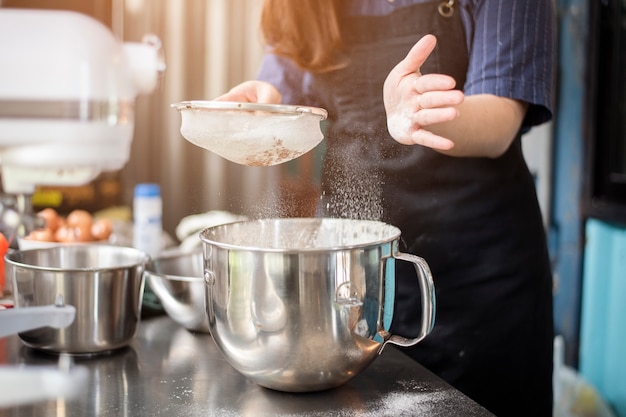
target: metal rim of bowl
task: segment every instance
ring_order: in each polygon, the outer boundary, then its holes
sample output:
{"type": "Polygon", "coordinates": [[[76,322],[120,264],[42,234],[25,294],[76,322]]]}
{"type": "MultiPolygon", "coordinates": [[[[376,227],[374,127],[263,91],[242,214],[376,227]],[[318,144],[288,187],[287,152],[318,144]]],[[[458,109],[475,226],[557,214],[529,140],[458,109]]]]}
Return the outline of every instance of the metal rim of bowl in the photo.
{"type": "Polygon", "coordinates": [[[180,111],[192,109],[223,110],[228,110],[254,112],[258,111],[265,112],[272,114],[283,114],[292,115],[309,114],[317,116],[322,120],[326,119],[328,115],[327,110],[320,108],[307,106],[275,104],[253,103],[218,101],[185,101],[170,105],[180,111]]]}
{"type": "Polygon", "coordinates": [[[202,252],[201,248],[196,248],[198,249],[187,251],[175,250],[165,251],[152,259],[151,260],[146,267],[145,272],[147,276],[153,276],[156,278],[166,279],[171,281],[194,282],[197,280],[204,281],[202,276],[194,277],[196,276],[180,275],[156,271],[156,264],[176,260],[183,258],[191,258],[198,257],[201,261],[202,257],[202,252]]]}
{"type": "Polygon", "coordinates": [[[25,250],[19,250],[10,252],[5,255],[5,261],[17,267],[34,270],[58,272],[98,272],[122,269],[132,268],[149,262],[149,255],[135,248],[118,246],[107,244],[85,244],[78,243],[59,246],[42,248],[36,248],[25,250]],[[146,258],[142,261],[142,256],[137,257],[135,262],[122,263],[113,266],[77,267],[58,267],[44,266],[27,263],[22,260],[18,260],[13,257],[23,254],[38,252],[52,252],[65,249],[78,248],[94,248],[97,247],[103,247],[108,249],[128,252],[133,251],[146,258]]]}
{"type": "Polygon", "coordinates": [[[220,248],[230,250],[241,251],[275,253],[287,254],[308,253],[316,253],[332,251],[342,251],[370,247],[392,242],[400,238],[401,234],[400,229],[393,225],[381,221],[371,220],[364,220],[333,218],[279,218],[275,219],[267,219],[245,220],[209,227],[201,231],[199,235],[202,242],[220,248]],[[390,228],[394,231],[393,235],[363,243],[358,243],[346,245],[311,247],[296,248],[292,247],[288,248],[262,247],[221,242],[206,236],[207,231],[234,226],[239,224],[284,221],[297,221],[299,220],[317,220],[344,221],[368,223],[390,228]]]}
{"type": "Polygon", "coordinates": [[[188,282],[192,283],[197,282],[204,282],[204,278],[200,276],[198,277],[169,274],[159,273],[148,269],[147,268],[145,272],[147,277],[151,277],[163,279],[170,281],[188,282]]]}

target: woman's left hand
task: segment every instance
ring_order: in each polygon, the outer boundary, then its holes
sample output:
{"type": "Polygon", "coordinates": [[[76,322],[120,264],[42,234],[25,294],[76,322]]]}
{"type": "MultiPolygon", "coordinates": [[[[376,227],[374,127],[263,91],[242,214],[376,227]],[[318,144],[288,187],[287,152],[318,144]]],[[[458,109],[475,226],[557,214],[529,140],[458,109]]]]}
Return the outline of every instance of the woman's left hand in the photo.
{"type": "Polygon", "coordinates": [[[462,103],[465,95],[459,90],[454,90],[455,81],[452,77],[441,74],[432,74],[420,75],[420,68],[434,49],[436,45],[436,38],[432,35],[426,35],[417,42],[403,60],[395,66],[386,78],[383,89],[384,103],[387,116],[388,129],[392,137],[401,144],[418,144],[442,151],[451,149],[455,145],[452,140],[437,135],[428,130],[428,126],[457,119],[459,113],[454,106],[462,103]]]}

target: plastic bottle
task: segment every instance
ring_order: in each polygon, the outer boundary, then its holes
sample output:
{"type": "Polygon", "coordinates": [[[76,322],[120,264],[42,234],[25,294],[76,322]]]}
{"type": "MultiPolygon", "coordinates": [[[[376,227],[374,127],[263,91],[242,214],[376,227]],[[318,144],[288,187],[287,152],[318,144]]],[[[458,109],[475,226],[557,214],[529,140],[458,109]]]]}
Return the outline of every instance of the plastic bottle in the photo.
{"type": "Polygon", "coordinates": [[[159,184],[153,183],[140,183],[135,186],[133,206],[133,245],[134,247],[147,253],[152,257],[157,256],[162,248],[162,202],[159,184]]]}

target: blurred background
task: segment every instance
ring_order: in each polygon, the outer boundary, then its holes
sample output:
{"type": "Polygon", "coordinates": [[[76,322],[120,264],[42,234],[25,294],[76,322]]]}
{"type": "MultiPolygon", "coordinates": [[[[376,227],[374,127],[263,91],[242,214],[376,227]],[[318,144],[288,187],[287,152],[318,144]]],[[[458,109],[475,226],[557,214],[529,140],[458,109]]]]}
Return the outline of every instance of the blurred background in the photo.
{"type": "Polygon", "coordinates": [[[13,7],[75,10],[97,18],[110,28],[116,36],[125,41],[138,42],[147,33],[155,34],[161,39],[167,67],[156,90],[150,94],[138,97],[135,110],[135,131],[129,163],[121,171],[105,173],[88,185],[77,187],[40,187],[33,199],[34,209],[53,206],[63,213],[79,207],[93,212],[112,207],[132,207],[133,190],[136,183],[153,182],[160,184],[163,203],[163,229],[173,236],[177,224],[186,216],[213,210],[222,210],[255,217],[290,216],[309,213],[313,203],[309,191],[316,186],[315,161],[319,151],[284,165],[273,167],[246,167],[235,164],[187,142],[179,133],[180,115],[170,105],[182,101],[212,99],[244,80],[254,78],[262,55],[262,45],[258,28],[261,0],[90,0],[3,0],[2,7],[13,7]]]}

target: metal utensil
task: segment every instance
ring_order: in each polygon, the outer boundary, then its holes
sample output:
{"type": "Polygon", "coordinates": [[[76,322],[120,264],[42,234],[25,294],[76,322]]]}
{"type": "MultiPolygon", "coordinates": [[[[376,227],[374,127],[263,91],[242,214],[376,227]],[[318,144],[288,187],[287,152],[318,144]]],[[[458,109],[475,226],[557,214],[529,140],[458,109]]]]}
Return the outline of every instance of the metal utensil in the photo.
{"type": "Polygon", "coordinates": [[[205,294],[203,274],[203,259],[201,249],[197,249],[189,252],[181,251],[168,252],[160,255],[153,259],[147,267],[145,272],[146,280],[160,301],[167,314],[175,321],[190,331],[199,332],[209,332],[208,321],[205,306],[205,294]]]}
{"type": "Polygon", "coordinates": [[[308,152],[320,143],[323,137],[319,121],[326,119],[328,113],[324,109],[304,106],[208,101],[187,101],[172,105],[181,113],[181,126],[180,131],[183,137],[195,145],[213,152],[235,163],[250,166],[269,166],[287,162],[308,152]]]}
{"type": "Polygon", "coordinates": [[[95,244],[66,246],[12,252],[5,256],[7,275],[13,282],[15,312],[26,307],[46,306],[54,302],[57,294],[62,294],[65,303],[76,307],[76,316],[74,322],[65,328],[58,329],[47,327],[22,332],[18,334],[24,344],[30,347],[55,353],[94,354],[113,350],[128,345],[136,331],[139,321],[144,282],[143,272],[150,258],[147,254],[134,248],[95,244]]]}
{"type": "Polygon", "coordinates": [[[361,372],[380,354],[387,343],[411,347],[428,335],[434,326],[435,306],[434,286],[428,264],[418,256],[399,252],[400,229],[382,222],[344,219],[304,219],[282,218],[239,222],[207,228],[200,235],[203,244],[207,310],[211,334],[221,352],[234,368],[260,385],[277,390],[297,392],[322,390],[339,386],[361,372]],[[412,339],[388,333],[394,306],[396,261],[406,261],[414,265],[422,296],[421,333],[412,339]]]}

